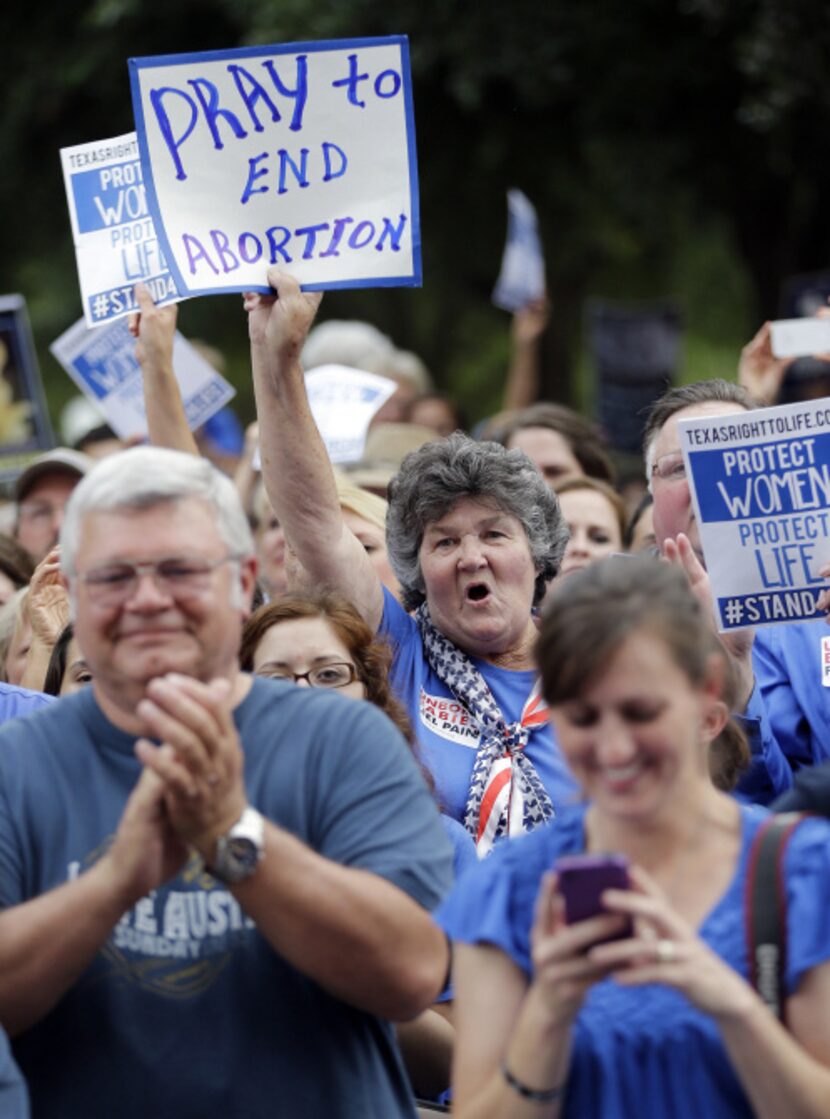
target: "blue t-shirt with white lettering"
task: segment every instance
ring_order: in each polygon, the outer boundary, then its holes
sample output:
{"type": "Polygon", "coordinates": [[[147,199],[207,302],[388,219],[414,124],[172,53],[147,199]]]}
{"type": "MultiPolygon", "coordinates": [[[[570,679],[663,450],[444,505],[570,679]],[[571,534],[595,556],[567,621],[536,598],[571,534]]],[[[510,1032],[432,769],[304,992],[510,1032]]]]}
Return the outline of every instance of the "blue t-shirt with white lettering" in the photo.
{"type": "MultiPolygon", "coordinates": [[[[417,624],[390,593],[384,588],[384,611],[378,633],[389,641],[393,651],[392,683],[397,694],[405,704],[418,741],[420,758],[433,775],[436,787],[436,796],[443,811],[463,823],[472,771],[480,734],[472,716],[433,671],[426,658],[417,624]]],[[[579,798],[579,788],[566,763],[549,724],[545,723],[532,730],[525,750],[550,796],[555,810],[579,798]]],[[[536,678],[537,672],[501,669],[478,658],[469,658],[485,679],[506,721],[518,721],[536,678]]]]}
{"type": "MultiPolygon", "coordinates": [[[[15,1056],[30,1085],[33,1113],[71,1119],[204,1119],[210,1115],[270,1119],[274,1114],[384,1119],[415,1114],[391,1026],[336,999],[278,955],[256,930],[230,892],[208,875],[195,854],[178,874],[126,913],[79,980],[44,1019],[14,1039],[15,1056]]],[[[382,876],[427,908],[435,906],[450,884],[452,853],[433,800],[402,736],[373,704],[277,681],[254,679],[250,693],[233,713],[245,754],[245,784],[251,804],[327,859],[382,876]]],[[[112,725],[99,710],[92,689],[83,689],[36,714],[0,727],[0,905],[9,906],[33,898],[77,875],[95,862],[110,843],[142,767],[134,755],[134,738],[112,725]]]]}

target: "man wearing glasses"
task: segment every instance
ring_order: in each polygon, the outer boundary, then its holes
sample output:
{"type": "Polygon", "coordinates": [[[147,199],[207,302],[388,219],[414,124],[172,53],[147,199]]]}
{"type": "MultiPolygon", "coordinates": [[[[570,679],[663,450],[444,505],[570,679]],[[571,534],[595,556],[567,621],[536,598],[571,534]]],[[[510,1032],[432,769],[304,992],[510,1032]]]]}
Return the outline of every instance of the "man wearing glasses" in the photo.
{"type": "MultiPolygon", "coordinates": [[[[753,751],[753,766],[739,786],[739,792],[765,803],[792,786],[792,770],[830,757],[830,692],[823,684],[823,644],[830,631],[819,621],[737,631],[720,637],[742,682],[742,721],[753,751]]],[[[759,407],[744,387],[731,382],[715,379],[670,389],[653,406],[646,422],[644,448],[647,475],[654,502],[654,530],[661,552],[685,566],[693,585],[708,595],[708,579],[690,489],[680,448],[678,421],[687,419],[738,414],[759,407]]]]}
{"type": "Polygon", "coordinates": [[[76,636],[94,677],[92,686],[0,731],[0,902],[8,908],[0,916],[0,1018],[15,1037],[15,1054],[29,1082],[34,1113],[118,1117],[401,1116],[414,1114],[388,1020],[411,1017],[431,1003],[445,981],[448,950],[427,912],[446,888],[450,860],[436,810],[401,736],[372,705],[346,701],[333,690],[252,678],[238,669],[237,650],[254,583],[256,564],[250,530],[232,484],[202,459],[171,451],[141,448],[104,459],[74,491],[61,533],[61,563],[74,611],[76,636]]]}

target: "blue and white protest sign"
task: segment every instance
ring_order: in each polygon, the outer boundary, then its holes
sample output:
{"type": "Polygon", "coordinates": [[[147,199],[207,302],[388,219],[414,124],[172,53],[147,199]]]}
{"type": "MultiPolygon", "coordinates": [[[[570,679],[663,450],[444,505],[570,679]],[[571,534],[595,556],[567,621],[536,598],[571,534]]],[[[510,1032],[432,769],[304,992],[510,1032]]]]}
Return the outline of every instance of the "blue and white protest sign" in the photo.
{"type": "MultiPolygon", "coordinates": [[[[359,461],[362,457],[371,420],[398,387],[395,381],[372,373],[337,364],[327,364],[311,369],[305,376],[306,389],[312,414],[331,461],[340,464],[359,461]]],[[[256,470],[262,469],[258,448],[252,464],[256,470]]]]}
{"type": "Polygon", "coordinates": [[[830,561],[830,398],[722,416],[680,420],[678,427],[720,631],[816,618],[816,600],[829,583],[818,574],[830,561]]]}
{"type": "Polygon", "coordinates": [[[148,209],[136,134],[130,133],[108,140],[61,149],[61,158],[70,216],[85,320],[90,327],[101,325],[138,310],[134,295],[134,284],[139,281],[146,283],[156,304],[163,305],[180,299],[167,265],[148,209]]]}
{"type": "Polygon", "coordinates": [[[493,303],[500,308],[514,313],[522,309],[532,302],[544,299],[546,292],[544,256],[538,229],[538,221],[535,208],[521,190],[511,189],[508,193],[508,225],[507,238],[500,273],[492,298],[493,303]]]}
{"type": "Polygon", "coordinates": [[[150,210],[178,289],[190,295],[252,290],[267,291],[266,269],[274,263],[291,271],[307,289],[418,285],[421,279],[417,170],[408,46],[404,35],[379,39],[293,44],[129,60],[134,110],[150,210]]]}
{"type": "MultiPolygon", "coordinates": [[[[120,438],[147,437],[147,427],[141,370],[135,354],[135,342],[124,319],[90,330],[81,319],[50,345],[50,350],[81,391],[100,408],[109,424],[120,438]]],[[[173,363],[189,426],[193,431],[203,424],[235,395],[235,390],[194,348],[180,333],[176,332],[173,351],[173,363]]]]}
{"type": "Polygon", "coordinates": [[[344,366],[332,364],[314,368],[306,374],[306,387],[311,410],[332,462],[341,463],[358,461],[362,456],[371,419],[398,387],[397,382],[374,374],[344,366]]]}

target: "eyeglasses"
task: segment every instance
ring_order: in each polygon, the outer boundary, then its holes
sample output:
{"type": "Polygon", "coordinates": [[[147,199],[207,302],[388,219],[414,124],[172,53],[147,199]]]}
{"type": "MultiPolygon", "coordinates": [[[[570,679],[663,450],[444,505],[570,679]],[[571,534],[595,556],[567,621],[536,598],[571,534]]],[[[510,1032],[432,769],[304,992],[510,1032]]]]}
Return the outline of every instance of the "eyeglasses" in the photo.
{"type": "Polygon", "coordinates": [[[212,573],[221,566],[230,562],[238,562],[240,556],[228,555],[214,561],[207,561],[197,557],[173,557],[156,561],[132,564],[126,562],[98,567],[77,576],[87,589],[89,600],[97,604],[107,606],[123,603],[135,594],[142,576],[149,575],[160,592],[179,599],[198,596],[208,589],[212,573]]]}
{"type": "Polygon", "coordinates": [[[310,687],[331,688],[342,688],[358,679],[357,671],[354,665],[346,662],[336,662],[318,666],[305,673],[295,673],[282,666],[273,666],[268,669],[267,674],[269,678],[292,680],[296,683],[301,680],[305,680],[310,687]]]}
{"type": "Polygon", "coordinates": [[[673,452],[662,456],[653,463],[651,472],[652,476],[656,476],[663,481],[676,482],[686,479],[686,466],[681,452],[673,452]]]}

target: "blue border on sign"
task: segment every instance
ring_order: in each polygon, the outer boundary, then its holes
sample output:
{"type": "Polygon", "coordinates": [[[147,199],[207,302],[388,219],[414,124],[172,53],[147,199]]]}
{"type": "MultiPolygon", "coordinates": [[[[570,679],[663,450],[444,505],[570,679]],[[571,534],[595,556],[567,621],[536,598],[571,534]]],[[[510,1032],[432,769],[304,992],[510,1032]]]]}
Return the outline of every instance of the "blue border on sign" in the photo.
{"type": "Polygon", "coordinates": [[[179,270],[160,212],[147,142],[139,75],[142,69],[176,66],[197,61],[214,62],[229,59],[353,49],[377,46],[398,45],[400,49],[409,168],[412,258],[412,272],[396,277],[365,277],[353,280],[301,284],[302,290],[340,290],[375,287],[418,287],[422,285],[421,241],[417,159],[408,36],[398,35],[259,46],[128,59],[130,84],[138,143],[148,207],[171,274],[181,297],[242,293],[246,291],[272,292],[271,287],[246,284],[228,287],[195,288],[190,286],[179,270]]]}

